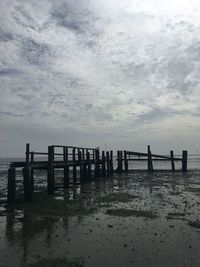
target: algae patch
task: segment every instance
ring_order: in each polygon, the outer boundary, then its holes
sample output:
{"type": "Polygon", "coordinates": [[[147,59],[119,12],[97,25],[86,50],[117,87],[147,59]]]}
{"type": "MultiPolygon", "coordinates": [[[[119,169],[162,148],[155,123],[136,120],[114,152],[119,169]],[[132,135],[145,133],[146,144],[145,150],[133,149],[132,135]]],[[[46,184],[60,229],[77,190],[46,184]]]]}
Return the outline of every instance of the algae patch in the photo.
{"type": "Polygon", "coordinates": [[[130,216],[143,217],[153,219],[158,217],[156,213],[148,210],[144,211],[146,210],[142,210],[126,209],[121,208],[119,209],[107,209],[106,213],[112,216],[119,216],[126,217],[130,216]]]}

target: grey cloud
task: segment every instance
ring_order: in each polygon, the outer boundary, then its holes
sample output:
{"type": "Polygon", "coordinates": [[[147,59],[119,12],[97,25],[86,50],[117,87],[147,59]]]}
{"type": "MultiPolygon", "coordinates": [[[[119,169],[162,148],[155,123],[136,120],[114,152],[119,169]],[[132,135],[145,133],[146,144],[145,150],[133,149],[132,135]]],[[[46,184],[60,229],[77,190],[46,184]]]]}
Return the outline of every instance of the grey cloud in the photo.
{"type": "Polygon", "coordinates": [[[11,33],[7,32],[5,32],[0,29],[0,42],[5,42],[13,40],[13,35],[11,33]]]}
{"type": "Polygon", "coordinates": [[[12,70],[12,68],[8,69],[5,68],[3,69],[0,68],[0,76],[8,76],[19,75],[20,73],[18,70],[13,68],[12,70]]]}
{"type": "Polygon", "coordinates": [[[82,33],[88,30],[92,27],[93,23],[94,17],[90,9],[89,10],[89,5],[90,1],[86,0],[79,0],[77,1],[70,0],[66,1],[62,1],[55,6],[52,11],[52,17],[59,25],[67,28],[78,33],[82,33]]]}
{"type": "MultiPolygon", "coordinates": [[[[199,104],[200,94],[199,88],[200,80],[199,76],[200,68],[199,58],[200,52],[199,27],[197,22],[190,21],[190,17],[180,18],[171,15],[164,17],[148,14],[148,10],[138,11],[137,7],[132,8],[129,0],[105,2],[101,0],[57,0],[42,0],[36,3],[32,1],[6,0],[2,4],[0,13],[5,14],[1,20],[3,26],[0,35],[0,53],[1,67],[0,72],[1,84],[0,127],[4,129],[4,137],[1,129],[0,138],[15,138],[14,130],[18,127],[17,139],[21,138],[21,144],[27,138],[41,144],[44,140],[49,142],[73,142],[77,144],[83,142],[90,144],[92,139],[96,145],[109,141],[117,144],[125,142],[122,137],[126,136],[126,143],[132,143],[133,134],[131,129],[135,131],[134,142],[140,141],[140,133],[143,133],[143,127],[151,128],[152,139],[161,133],[161,128],[165,126],[165,119],[170,121],[170,129],[176,129],[175,117],[179,115],[182,119],[182,127],[187,130],[191,140],[194,135],[192,124],[198,129],[199,104]]],[[[146,138],[140,142],[146,143],[146,138]]]]}
{"type": "Polygon", "coordinates": [[[50,56],[52,56],[52,53],[50,48],[47,44],[41,43],[39,43],[35,41],[30,39],[25,39],[27,40],[23,40],[22,44],[21,49],[22,58],[26,61],[31,64],[40,65],[44,64],[48,62],[50,56]]]}

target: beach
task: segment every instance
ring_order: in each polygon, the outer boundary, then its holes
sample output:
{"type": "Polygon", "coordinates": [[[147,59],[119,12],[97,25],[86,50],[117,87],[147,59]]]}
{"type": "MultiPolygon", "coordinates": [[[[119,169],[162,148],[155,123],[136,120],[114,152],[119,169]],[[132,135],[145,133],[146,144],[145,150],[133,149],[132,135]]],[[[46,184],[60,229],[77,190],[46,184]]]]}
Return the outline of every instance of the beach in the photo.
{"type": "Polygon", "coordinates": [[[200,169],[193,169],[184,174],[180,171],[174,172],[161,170],[150,173],[143,171],[134,171],[127,174],[116,174],[112,177],[90,181],[83,184],[70,184],[69,188],[63,190],[58,183],[62,180],[61,173],[56,173],[57,189],[55,194],[47,195],[43,188],[45,181],[44,174],[40,173],[33,202],[27,203],[19,201],[9,207],[2,196],[0,215],[0,250],[1,266],[5,267],[12,266],[90,266],[193,266],[200,266],[200,260],[199,248],[200,242],[200,169]]]}

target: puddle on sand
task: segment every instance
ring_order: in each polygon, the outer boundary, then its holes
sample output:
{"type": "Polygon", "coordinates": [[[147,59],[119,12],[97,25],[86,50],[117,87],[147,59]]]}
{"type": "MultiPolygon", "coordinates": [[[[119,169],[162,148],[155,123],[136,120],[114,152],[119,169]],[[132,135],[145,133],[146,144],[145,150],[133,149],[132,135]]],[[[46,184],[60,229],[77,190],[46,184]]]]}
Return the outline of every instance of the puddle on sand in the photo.
{"type": "Polygon", "coordinates": [[[196,266],[200,265],[199,249],[200,245],[200,225],[199,221],[200,207],[200,198],[192,188],[197,188],[200,183],[198,179],[200,173],[188,172],[187,176],[177,173],[166,172],[151,174],[139,172],[127,175],[117,176],[109,180],[104,179],[71,187],[65,191],[59,190],[53,196],[39,195],[33,202],[17,204],[11,207],[2,206],[0,210],[3,214],[0,218],[0,250],[1,266],[7,267],[14,266],[18,267],[25,266],[43,267],[48,266],[124,266],[196,266]]]}

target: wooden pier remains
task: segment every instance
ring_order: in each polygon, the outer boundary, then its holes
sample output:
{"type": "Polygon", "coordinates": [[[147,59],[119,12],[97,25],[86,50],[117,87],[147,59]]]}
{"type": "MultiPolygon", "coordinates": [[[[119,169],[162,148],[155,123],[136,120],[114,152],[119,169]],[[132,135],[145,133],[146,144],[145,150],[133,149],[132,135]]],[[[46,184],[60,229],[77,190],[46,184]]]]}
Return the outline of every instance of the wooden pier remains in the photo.
{"type": "Polygon", "coordinates": [[[98,179],[100,177],[105,178],[113,175],[114,171],[120,173],[129,171],[129,162],[132,161],[136,162],[141,161],[147,161],[147,170],[150,172],[154,172],[153,161],[167,161],[171,162],[171,168],[173,173],[175,170],[175,162],[180,161],[182,164],[182,171],[187,172],[187,165],[188,153],[184,150],[181,157],[174,156],[174,152],[171,150],[169,155],[152,154],[150,146],[147,147],[147,152],[145,153],[129,151],[126,150],[122,151],[118,150],[116,159],[118,168],[114,169],[113,155],[113,151],[100,151],[99,148],[87,148],[71,146],[54,145],[48,146],[48,152],[39,152],[30,150],[30,145],[26,143],[26,159],[22,162],[11,162],[8,171],[8,183],[7,200],[11,203],[16,200],[16,170],[18,169],[22,170],[23,176],[24,200],[27,201],[31,201],[34,194],[34,176],[35,170],[45,170],[47,174],[47,193],[50,194],[54,193],[55,189],[55,177],[54,173],[55,169],[63,169],[63,188],[67,188],[70,183],[70,179],[72,179],[73,183],[89,181],[94,178],[98,179]],[[45,157],[45,160],[37,160],[39,156],[45,157]]]}
{"type": "Polygon", "coordinates": [[[171,166],[172,172],[175,172],[175,162],[181,162],[182,164],[182,171],[185,172],[187,171],[187,169],[188,153],[185,149],[182,153],[182,157],[174,157],[174,152],[172,151],[171,150],[169,155],[165,155],[153,154],[151,151],[150,145],[148,145],[147,149],[147,153],[136,152],[130,151],[117,151],[117,172],[124,172],[122,171],[128,172],[129,170],[129,163],[130,161],[135,162],[142,161],[147,162],[147,170],[150,172],[154,171],[153,162],[156,161],[163,161],[167,162],[167,161],[171,162],[171,166]]]}
{"type": "Polygon", "coordinates": [[[73,182],[75,183],[79,180],[80,182],[84,182],[91,179],[93,175],[95,178],[104,177],[112,175],[113,171],[113,151],[102,151],[102,157],[100,157],[100,152],[98,148],[88,148],[69,146],[54,145],[48,146],[48,152],[42,152],[30,151],[30,145],[26,143],[26,160],[23,162],[11,162],[10,167],[8,171],[8,189],[7,196],[8,202],[14,202],[16,195],[16,169],[21,169],[23,174],[24,198],[25,201],[31,201],[34,193],[34,170],[47,170],[47,190],[48,194],[54,193],[55,187],[55,182],[54,169],[63,169],[63,188],[69,187],[70,177],[70,169],[72,169],[72,174],[73,182]],[[36,160],[36,156],[43,156],[48,158],[45,160],[36,160]],[[62,151],[60,153],[56,152],[56,148],[62,151]]]}

